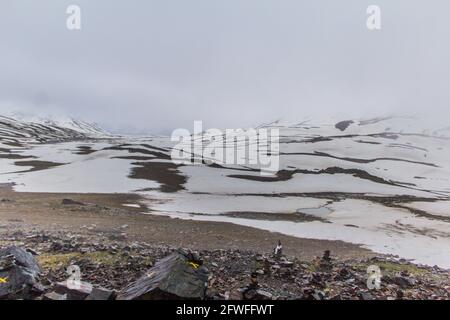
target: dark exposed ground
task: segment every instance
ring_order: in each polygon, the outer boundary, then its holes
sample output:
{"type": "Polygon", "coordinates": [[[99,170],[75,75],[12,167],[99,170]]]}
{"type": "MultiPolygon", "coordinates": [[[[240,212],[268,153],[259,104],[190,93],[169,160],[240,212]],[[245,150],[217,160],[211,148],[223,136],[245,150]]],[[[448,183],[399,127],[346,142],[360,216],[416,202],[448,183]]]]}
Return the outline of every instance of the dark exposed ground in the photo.
{"type": "Polygon", "coordinates": [[[153,181],[157,181],[161,185],[159,189],[163,192],[176,192],[184,189],[183,185],[186,183],[187,179],[185,176],[181,175],[178,170],[178,166],[170,162],[135,162],[131,164],[136,166],[132,168],[129,177],[136,179],[144,179],[153,181]]]}
{"type": "Polygon", "coordinates": [[[64,164],[62,163],[58,163],[46,161],[30,160],[32,161],[16,161],[13,165],[27,167],[31,167],[31,169],[23,170],[24,171],[19,171],[17,172],[24,173],[37,171],[44,170],[62,165],[64,164]]]}
{"type": "MultiPolygon", "coordinates": [[[[360,299],[364,300],[383,299],[450,299],[450,272],[434,267],[420,267],[402,260],[385,257],[342,259],[332,253],[330,260],[319,257],[306,261],[295,257],[252,250],[234,249],[194,250],[209,272],[208,285],[205,299],[294,299],[321,300],[360,299]],[[380,268],[380,288],[370,289],[367,283],[369,266],[376,266],[380,268]],[[257,280],[257,296],[245,292],[245,288],[252,282],[252,278],[257,280]]],[[[42,269],[40,280],[45,287],[42,294],[34,297],[40,300],[45,292],[51,292],[56,282],[68,279],[67,268],[76,264],[81,270],[81,280],[96,286],[119,292],[147,272],[155,263],[178,249],[173,246],[129,240],[125,234],[129,228],[125,225],[115,230],[115,234],[100,231],[92,226],[85,227],[93,233],[81,233],[66,231],[43,232],[36,230],[24,231],[9,227],[2,232],[0,247],[19,246],[32,252],[42,269]]]]}
{"type": "Polygon", "coordinates": [[[323,218],[305,214],[300,212],[284,213],[260,212],[230,212],[222,215],[226,216],[240,218],[260,220],[275,221],[282,221],[303,222],[320,221],[325,223],[328,221],[323,218]]]}
{"type": "Polygon", "coordinates": [[[241,299],[243,294],[238,290],[249,284],[251,274],[256,272],[260,288],[274,299],[449,299],[449,272],[438,268],[416,266],[405,261],[375,254],[358,246],[338,241],[325,241],[296,238],[245,227],[224,223],[190,221],[140,214],[141,209],[126,207],[122,204],[139,204],[139,195],[123,194],[64,194],[18,193],[12,191],[10,186],[1,186],[0,191],[0,247],[14,245],[31,249],[37,254],[36,258],[42,267],[44,283],[50,288],[52,283],[67,279],[66,268],[74,264],[80,266],[83,279],[97,286],[118,290],[138,278],[158,260],[179,248],[187,248],[198,252],[210,272],[208,299],[241,299]],[[374,291],[367,288],[367,268],[370,264],[381,267],[383,276],[381,289],[374,291]],[[286,256],[279,258],[273,257],[273,248],[279,239],[283,244],[283,251],[286,256]],[[324,269],[322,260],[318,257],[326,250],[332,250],[332,261],[324,269]]]}
{"type": "Polygon", "coordinates": [[[37,193],[19,193],[12,191],[11,186],[2,186],[0,190],[0,224],[4,226],[0,230],[0,240],[2,230],[9,230],[13,228],[24,231],[34,229],[44,231],[59,231],[64,230],[92,235],[98,232],[109,233],[115,233],[117,228],[123,225],[128,225],[127,236],[130,241],[142,241],[178,247],[183,247],[199,250],[231,249],[254,250],[264,252],[270,252],[279,239],[286,245],[286,253],[307,260],[312,259],[319,253],[327,249],[331,250],[343,258],[366,257],[374,256],[372,252],[357,245],[336,241],[305,239],[298,238],[242,226],[226,223],[172,219],[167,217],[141,214],[142,209],[136,208],[124,207],[123,204],[138,204],[141,199],[139,195],[129,194],[59,194],[37,193]],[[63,205],[62,200],[67,198],[86,204],[82,206],[78,205],[63,205]],[[89,231],[86,226],[94,227],[89,231]]]}

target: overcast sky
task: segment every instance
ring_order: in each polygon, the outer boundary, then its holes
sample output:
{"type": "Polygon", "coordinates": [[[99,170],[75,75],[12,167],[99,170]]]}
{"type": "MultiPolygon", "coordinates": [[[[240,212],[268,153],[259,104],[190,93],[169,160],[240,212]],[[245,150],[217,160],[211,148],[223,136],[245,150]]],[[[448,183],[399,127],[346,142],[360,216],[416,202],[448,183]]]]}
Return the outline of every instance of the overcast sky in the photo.
{"type": "Polygon", "coordinates": [[[450,2],[445,0],[188,0],[0,0],[0,112],[19,111],[45,115],[66,115],[97,122],[110,130],[134,133],[166,133],[177,127],[192,128],[194,120],[204,120],[207,127],[245,127],[280,118],[295,119],[315,118],[323,116],[361,117],[389,114],[433,113],[449,120],[450,84],[450,2]],[[66,27],[66,8],[71,4],[80,5],[82,12],[82,31],[69,31],[66,27]],[[366,26],[366,9],[371,3],[381,7],[382,30],[370,32],[366,26]]]}

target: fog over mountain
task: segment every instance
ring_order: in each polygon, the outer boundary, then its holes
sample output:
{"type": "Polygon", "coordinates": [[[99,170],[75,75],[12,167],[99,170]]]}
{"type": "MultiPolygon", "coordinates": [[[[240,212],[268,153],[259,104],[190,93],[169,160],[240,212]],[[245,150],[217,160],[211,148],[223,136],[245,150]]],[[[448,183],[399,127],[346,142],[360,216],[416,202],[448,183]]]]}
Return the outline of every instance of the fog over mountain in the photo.
{"type": "Polygon", "coordinates": [[[173,128],[182,127],[191,128],[194,120],[202,120],[210,127],[246,127],[281,118],[304,120],[333,115],[343,118],[357,118],[390,114],[423,115],[444,123],[449,117],[450,46],[448,40],[450,35],[449,2],[442,0],[430,2],[415,0],[385,0],[305,1],[287,0],[280,2],[269,0],[116,1],[96,0],[61,1],[3,0],[0,15],[0,109],[2,114],[15,111],[45,115],[64,115],[98,123],[112,132],[145,133],[169,133],[173,128]],[[69,31],[66,27],[66,8],[72,4],[80,5],[82,12],[82,31],[69,31]],[[381,6],[382,30],[370,31],[366,28],[367,7],[373,4],[381,6]]]}

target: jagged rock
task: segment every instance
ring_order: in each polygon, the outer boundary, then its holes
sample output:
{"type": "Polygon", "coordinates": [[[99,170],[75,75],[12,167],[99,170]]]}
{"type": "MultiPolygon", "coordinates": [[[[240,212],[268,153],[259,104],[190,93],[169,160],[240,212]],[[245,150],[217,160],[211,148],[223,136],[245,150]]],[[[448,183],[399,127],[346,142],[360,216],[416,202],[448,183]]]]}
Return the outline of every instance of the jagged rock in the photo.
{"type": "Polygon", "coordinates": [[[348,268],[344,267],[340,269],[339,270],[339,275],[344,278],[348,278],[352,274],[348,268]]]}
{"type": "Polygon", "coordinates": [[[45,294],[42,299],[45,300],[52,300],[56,301],[67,300],[67,295],[65,294],[59,294],[53,291],[45,294]]]}
{"type": "Polygon", "coordinates": [[[127,234],[125,233],[115,234],[116,233],[112,234],[109,234],[108,237],[109,240],[118,241],[123,241],[127,240],[127,234]]]}
{"type": "Polygon", "coordinates": [[[122,290],[118,297],[118,300],[148,300],[171,299],[204,299],[207,286],[208,276],[208,272],[206,268],[201,265],[201,261],[192,259],[195,257],[183,251],[179,251],[170,255],[156,263],[154,267],[148,270],[145,275],[122,290]]]}
{"type": "Polygon", "coordinates": [[[264,290],[258,289],[251,289],[244,292],[243,295],[244,299],[249,300],[271,300],[273,299],[273,295],[270,293],[264,290]]]}
{"type": "Polygon", "coordinates": [[[324,281],[324,277],[322,273],[316,272],[311,274],[311,283],[316,285],[320,287],[324,287],[325,285],[324,281]]]}
{"type": "Polygon", "coordinates": [[[360,292],[359,295],[360,299],[363,300],[375,300],[375,299],[371,293],[369,292],[360,292]]]}
{"type": "Polygon", "coordinates": [[[54,289],[55,292],[62,295],[67,295],[67,300],[84,300],[91,294],[93,290],[93,286],[88,283],[80,281],[74,281],[69,280],[57,283],[54,289]]]}
{"type": "Polygon", "coordinates": [[[307,288],[305,289],[304,290],[304,299],[309,300],[324,300],[325,298],[326,297],[324,292],[315,289],[307,288]]]}
{"type": "Polygon", "coordinates": [[[240,290],[242,294],[242,298],[246,300],[257,300],[258,292],[257,292],[260,288],[258,281],[258,273],[254,272],[253,272],[250,277],[250,283],[249,285],[245,287],[240,289],[240,290]]]}
{"type": "Polygon", "coordinates": [[[404,289],[409,288],[414,286],[416,282],[414,279],[406,277],[400,276],[396,276],[391,279],[392,282],[397,285],[401,288],[404,289]]]}
{"type": "Polygon", "coordinates": [[[259,300],[271,300],[273,299],[273,295],[270,293],[264,290],[257,290],[256,293],[256,299],[259,300]]]}
{"type": "Polygon", "coordinates": [[[86,299],[87,300],[114,300],[116,297],[116,293],[112,290],[105,289],[101,288],[93,288],[92,291],[86,299]]]}
{"type": "Polygon", "coordinates": [[[282,261],[281,260],[280,265],[287,268],[291,268],[294,264],[293,262],[289,261],[285,260],[287,261],[282,261]]]}
{"type": "Polygon", "coordinates": [[[242,300],[242,293],[238,290],[232,290],[231,292],[227,292],[225,296],[225,300],[242,300]]]}
{"type": "Polygon", "coordinates": [[[275,264],[270,267],[275,270],[275,271],[280,269],[282,267],[278,264],[275,264]]]}
{"type": "Polygon", "coordinates": [[[43,292],[44,288],[40,282],[39,277],[41,270],[39,266],[32,255],[23,249],[18,247],[13,246],[8,248],[0,250],[0,277],[1,281],[0,286],[0,299],[31,299],[36,294],[43,292]]]}

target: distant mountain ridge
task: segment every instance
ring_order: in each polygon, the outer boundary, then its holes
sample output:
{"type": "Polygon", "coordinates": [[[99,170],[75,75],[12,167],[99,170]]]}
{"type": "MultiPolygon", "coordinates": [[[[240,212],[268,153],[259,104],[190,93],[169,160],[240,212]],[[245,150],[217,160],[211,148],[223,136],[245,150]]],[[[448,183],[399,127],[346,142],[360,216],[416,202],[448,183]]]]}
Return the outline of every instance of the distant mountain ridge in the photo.
{"type": "Polygon", "coordinates": [[[34,117],[19,115],[13,115],[11,116],[0,116],[0,140],[12,143],[31,142],[54,142],[78,139],[101,138],[109,137],[112,135],[96,124],[86,122],[69,118],[61,118],[57,119],[51,118],[34,117]]]}
{"type": "Polygon", "coordinates": [[[401,134],[411,134],[444,138],[450,138],[450,128],[448,124],[444,126],[436,123],[434,119],[420,117],[408,116],[384,116],[382,117],[367,118],[363,119],[339,118],[332,117],[321,119],[307,119],[303,121],[297,121],[281,119],[260,125],[259,128],[297,129],[324,136],[329,135],[337,135],[380,134],[386,133],[401,134]]]}

